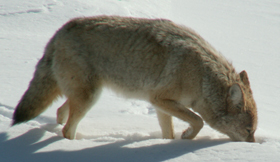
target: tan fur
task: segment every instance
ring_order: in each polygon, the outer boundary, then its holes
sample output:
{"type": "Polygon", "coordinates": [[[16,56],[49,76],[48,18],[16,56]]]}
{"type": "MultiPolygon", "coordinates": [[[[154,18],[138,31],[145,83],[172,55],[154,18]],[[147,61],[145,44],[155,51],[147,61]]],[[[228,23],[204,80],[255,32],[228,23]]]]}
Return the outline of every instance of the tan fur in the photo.
{"type": "Polygon", "coordinates": [[[151,102],[155,107],[164,138],[174,139],[172,115],[189,123],[190,127],[182,133],[182,138],[189,139],[194,138],[203,126],[203,120],[215,129],[229,136],[232,140],[241,141],[255,141],[254,135],[257,125],[257,112],[248,77],[246,72],[236,73],[232,65],[201,37],[189,28],[177,25],[168,20],[158,19],[153,20],[134,18],[99,16],[87,18],[76,18],[65,24],[53,37],[48,44],[43,57],[38,64],[33,78],[27,91],[16,108],[14,115],[14,124],[27,121],[42,113],[58,95],[66,95],[67,101],[57,110],[57,123],[66,123],[63,129],[64,138],[74,139],[77,125],[87,112],[97,100],[103,86],[107,86],[126,97],[137,98],[151,102]]]}

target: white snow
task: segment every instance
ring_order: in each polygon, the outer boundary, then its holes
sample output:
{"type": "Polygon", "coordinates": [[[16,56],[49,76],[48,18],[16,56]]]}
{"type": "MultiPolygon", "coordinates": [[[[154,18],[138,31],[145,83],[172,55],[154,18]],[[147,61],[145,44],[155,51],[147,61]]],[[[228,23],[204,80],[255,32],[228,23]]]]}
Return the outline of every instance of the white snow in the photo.
{"type": "Polygon", "coordinates": [[[44,162],[51,161],[198,161],[235,161],[280,161],[280,114],[279,101],[280,89],[279,83],[280,75],[280,2],[276,0],[245,1],[241,0],[214,0],[210,1],[200,0],[193,1],[187,0],[102,0],[0,0],[0,154],[0,162],[19,161],[23,162],[36,161],[44,162]],[[56,110],[66,99],[61,99],[56,102],[45,112],[35,119],[20,125],[10,127],[12,115],[15,107],[31,80],[37,61],[41,58],[45,45],[57,29],[71,18],[81,16],[104,15],[102,14],[152,18],[167,18],[190,27],[198,32],[232,62],[239,72],[244,69],[248,72],[258,109],[259,117],[259,124],[256,133],[256,143],[236,142],[230,141],[228,137],[219,133],[206,125],[194,140],[181,140],[180,135],[189,125],[174,117],[174,122],[176,133],[176,140],[161,139],[161,133],[154,110],[150,104],[139,100],[124,99],[105,89],[100,99],[78,126],[77,139],[73,140],[64,139],[61,132],[62,126],[56,123],[56,110]]]}

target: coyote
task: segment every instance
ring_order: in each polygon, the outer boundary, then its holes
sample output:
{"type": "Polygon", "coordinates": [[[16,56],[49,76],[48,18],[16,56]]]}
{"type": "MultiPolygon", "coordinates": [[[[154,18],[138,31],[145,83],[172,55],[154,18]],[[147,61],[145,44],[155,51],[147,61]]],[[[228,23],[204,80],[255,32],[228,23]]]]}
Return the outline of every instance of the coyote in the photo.
{"type": "Polygon", "coordinates": [[[46,46],[44,54],[36,66],[36,70],[28,88],[15,109],[12,126],[34,118],[40,114],[59,96],[66,96],[67,100],[57,111],[57,120],[58,124],[66,123],[62,131],[65,138],[74,139],[78,123],[97,100],[104,86],[108,87],[125,97],[134,98],[149,101],[155,108],[164,139],[174,139],[172,116],[188,122],[190,126],[182,133],[181,139],[193,139],[204,125],[203,120],[213,128],[229,136],[232,140],[254,142],[254,135],[257,125],[257,110],[246,71],[237,73],[232,65],[227,60],[199,35],[192,30],[164,19],[150,19],[113,16],[96,16],[98,17],[78,18],[72,19],[59,29],[46,46]]]}

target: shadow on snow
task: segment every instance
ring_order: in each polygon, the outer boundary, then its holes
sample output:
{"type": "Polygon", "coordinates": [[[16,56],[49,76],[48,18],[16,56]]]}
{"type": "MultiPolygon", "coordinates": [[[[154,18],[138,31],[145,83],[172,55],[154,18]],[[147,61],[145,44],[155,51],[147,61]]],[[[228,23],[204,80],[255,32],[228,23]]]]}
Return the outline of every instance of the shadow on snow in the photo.
{"type": "Polygon", "coordinates": [[[35,128],[13,139],[8,140],[8,133],[0,133],[0,161],[39,161],[43,162],[52,161],[98,161],[156,161],[162,161],[172,159],[197,150],[222,144],[230,142],[224,139],[222,140],[196,139],[198,140],[173,140],[169,143],[159,144],[155,144],[150,146],[146,146],[135,148],[131,148],[123,147],[131,143],[145,141],[148,139],[136,140],[126,140],[122,141],[89,148],[81,149],[83,150],[69,151],[58,150],[47,152],[43,152],[35,153],[39,150],[54,142],[64,139],[64,138],[58,136],[56,137],[52,137],[43,141],[38,142],[42,137],[46,131],[42,129],[35,128]]]}

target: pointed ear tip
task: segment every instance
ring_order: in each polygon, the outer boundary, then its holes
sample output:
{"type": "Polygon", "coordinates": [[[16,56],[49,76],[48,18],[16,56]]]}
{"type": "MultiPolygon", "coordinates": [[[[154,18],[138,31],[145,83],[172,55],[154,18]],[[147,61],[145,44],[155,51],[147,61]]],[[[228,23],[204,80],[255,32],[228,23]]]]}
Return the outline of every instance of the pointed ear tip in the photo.
{"type": "Polygon", "coordinates": [[[243,75],[245,74],[247,75],[247,74],[246,70],[244,70],[239,73],[243,75]]]}
{"type": "Polygon", "coordinates": [[[244,69],[241,73],[240,71],[240,75],[239,73],[241,79],[244,84],[245,82],[245,85],[249,85],[250,84],[248,75],[246,71],[244,69]]]}

